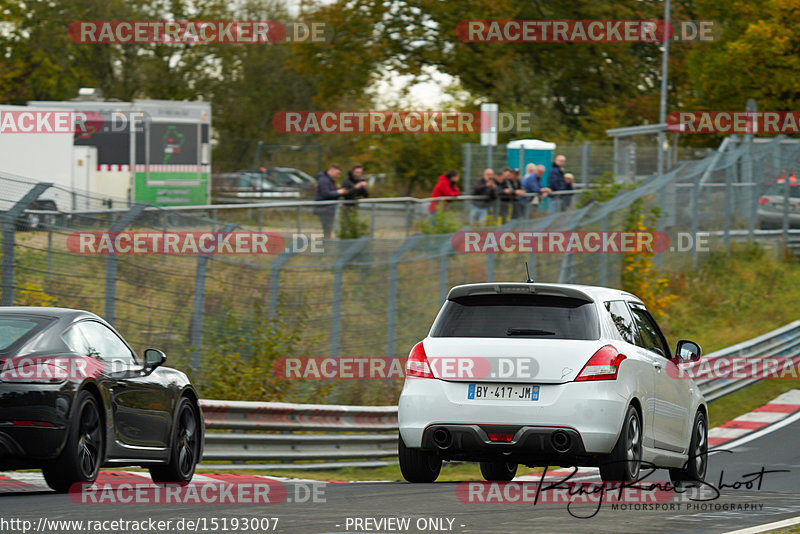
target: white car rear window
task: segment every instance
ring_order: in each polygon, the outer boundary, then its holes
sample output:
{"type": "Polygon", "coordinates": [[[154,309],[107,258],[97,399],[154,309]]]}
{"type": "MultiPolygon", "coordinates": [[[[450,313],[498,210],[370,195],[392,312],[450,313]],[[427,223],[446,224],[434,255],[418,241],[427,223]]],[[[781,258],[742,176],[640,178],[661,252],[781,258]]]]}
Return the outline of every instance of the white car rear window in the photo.
{"type": "Polygon", "coordinates": [[[590,340],[599,339],[600,331],[597,314],[593,303],[574,298],[543,295],[507,294],[491,295],[471,295],[447,301],[443,311],[433,328],[432,337],[532,338],[547,339],[590,340]]]}

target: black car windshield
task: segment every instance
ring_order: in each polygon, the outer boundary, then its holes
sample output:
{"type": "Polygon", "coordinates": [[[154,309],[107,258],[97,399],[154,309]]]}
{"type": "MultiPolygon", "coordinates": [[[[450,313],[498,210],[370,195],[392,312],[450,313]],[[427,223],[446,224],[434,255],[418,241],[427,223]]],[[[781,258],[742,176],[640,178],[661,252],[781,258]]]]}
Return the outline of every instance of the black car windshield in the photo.
{"type": "Polygon", "coordinates": [[[594,304],[580,299],[558,296],[540,295],[501,294],[499,295],[471,295],[447,301],[441,316],[434,327],[431,337],[535,338],[548,339],[591,340],[599,339],[599,324],[594,304]]]}
{"type": "Polygon", "coordinates": [[[47,318],[27,316],[0,316],[0,352],[8,351],[13,346],[24,341],[27,338],[32,335],[51,320],[47,318]]]}

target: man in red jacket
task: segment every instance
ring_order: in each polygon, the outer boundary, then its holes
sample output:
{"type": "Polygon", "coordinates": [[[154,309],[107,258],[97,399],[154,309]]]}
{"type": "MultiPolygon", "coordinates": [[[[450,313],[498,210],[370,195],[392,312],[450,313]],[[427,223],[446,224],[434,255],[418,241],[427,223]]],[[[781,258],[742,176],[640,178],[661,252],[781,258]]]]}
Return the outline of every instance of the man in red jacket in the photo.
{"type": "MultiPolygon", "coordinates": [[[[449,170],[448,172],[440,176],[431,194],[431,198],[442,197],[454,197],[460,195],[460,190],[456,183],[459,181],[459,173],[455,170],[449,170]]],[[[439,200],[434,200],[429,203],[428,211],[431,215],[437,213],[439,200]]]]}

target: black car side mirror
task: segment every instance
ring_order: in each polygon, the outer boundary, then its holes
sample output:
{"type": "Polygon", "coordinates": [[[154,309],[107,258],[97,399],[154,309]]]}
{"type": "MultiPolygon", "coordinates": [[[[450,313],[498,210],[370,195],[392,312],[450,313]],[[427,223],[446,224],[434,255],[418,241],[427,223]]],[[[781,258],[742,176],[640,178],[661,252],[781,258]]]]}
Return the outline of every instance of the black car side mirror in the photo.
{"type": "Polygon", "coordinates": [[[700,345],[694,342],[687,340],[681,340],[677,342],[676,351],[676,356],[683,360],[699,361],[702,352],[700,345]]]}
{"type": "Polygon", "coordinates": [[[157,349],[149,348],[144,351],[144,367],[146,371],[151,372],[166,361],[166,355],[161,351],[157,349]]]}

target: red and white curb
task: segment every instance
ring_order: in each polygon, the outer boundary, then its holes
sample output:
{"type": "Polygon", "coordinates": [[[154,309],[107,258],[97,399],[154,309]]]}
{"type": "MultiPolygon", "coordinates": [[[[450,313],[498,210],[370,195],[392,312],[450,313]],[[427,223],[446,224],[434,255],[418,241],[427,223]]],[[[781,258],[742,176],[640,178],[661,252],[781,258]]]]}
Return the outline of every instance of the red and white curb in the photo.
{"type": "Polygon", "coordinates": [[[709,430],[708,447],[716,447],[738,439],[782,420],[799,411],[800,411],[800,390],[792,390],[782,394],[768,403],[748,413],[742,415],[724,424],[709,430]]]}

